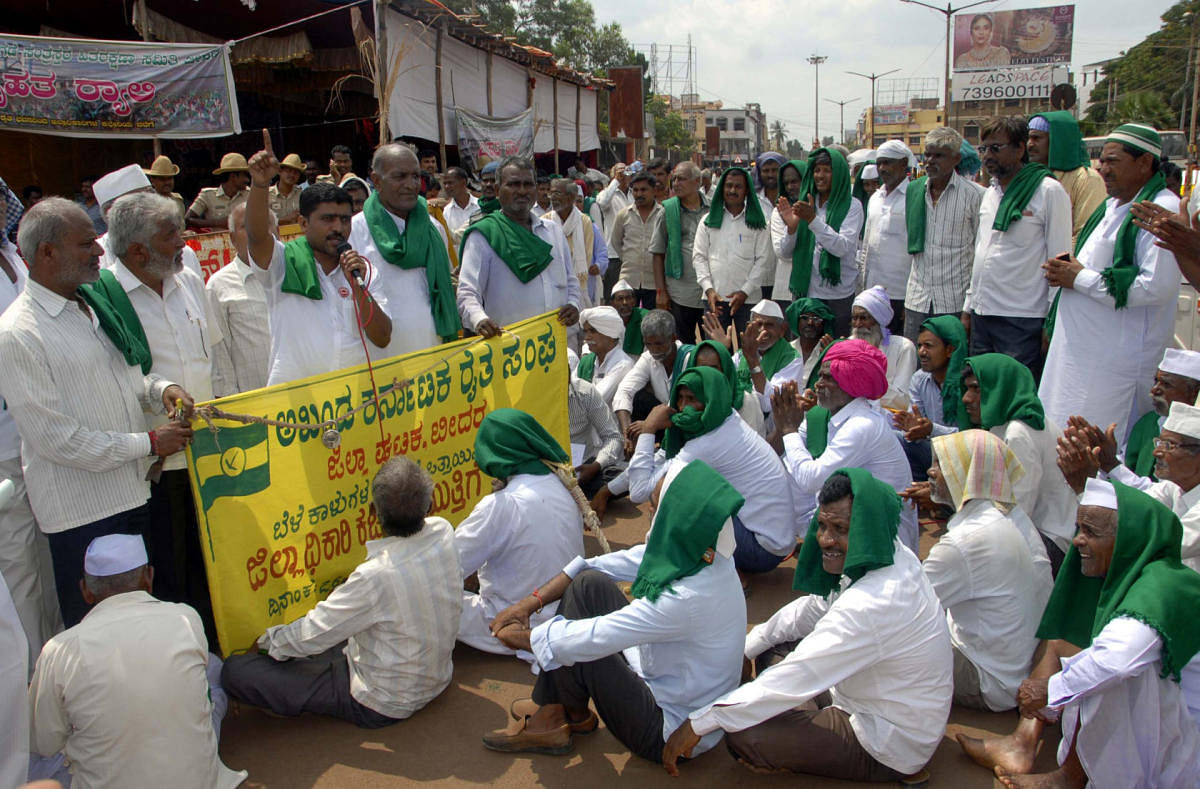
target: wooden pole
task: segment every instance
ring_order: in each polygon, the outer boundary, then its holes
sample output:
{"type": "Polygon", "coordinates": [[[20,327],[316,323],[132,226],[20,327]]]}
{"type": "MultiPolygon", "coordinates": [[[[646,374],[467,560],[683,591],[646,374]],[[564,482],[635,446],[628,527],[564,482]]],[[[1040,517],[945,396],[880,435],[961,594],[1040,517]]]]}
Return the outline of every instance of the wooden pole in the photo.
{"type": "Polygon", "coordinates": [[[438,123],[438,137],[440,162],[443,172],[446,168],[446,152],[443,104],[442,71],[442,56],[444,23],[439,23],[436,33],[435,54],[435,88],[436,108],[438,123]]]}
{"type": "MultiPolygon", "coordinates": [[[[148,42],[152,41],[150,33],[147,12],[146,0],[137,0],[139,14],[142,24],[142,37],[143,41],[148,42]]],[[[161,142],[157,136],[152,138],[153,154],[156,158],[162,154],[161,142]]]]}
{"type": "Polygon", "coordinates": [[[389,82],[388,76],[389,72],[387,52],[387,32],[384,14],[388,6],[389,0],[376,0],[374,9],[376,37],[375,84],[377,103],[379,110],[379,144],[383,145],[390,141],[390,135],[388,127],[388,107],[390,103],[390,98],[387,94],[389,82]]]}
{"type": "Polygon", "coordinates": [[[534,86],[533,84],[534,78],[532,69],[526,67],[526,74],[527,79],[526,84],[526,105],[527,109],[533,107],[534,86]]]}
{"type": "Polygon", "coordinates": [[[493,115],[492,75],[493,71],[493,52],[489,49],[487,53],[486,64],[486,90],[487,112],[489,116],[493,115]]]}
{"type": "Polygon", "coordinates": [[[553,110],[553,125],[554,165],[555,172],[561,174],[559,159],[559,122],[557,85],[558,81],[557,76],[552,79],[553,100],[552,104],[553,110]]]}
{"type": "Polygon", "coordinates": [[[577,156],[582,154],[581,132],[580,127],[581,111],[580,107],[582,90],[581,86],[576,85],[575,124],[575,151],[577,156]]]}

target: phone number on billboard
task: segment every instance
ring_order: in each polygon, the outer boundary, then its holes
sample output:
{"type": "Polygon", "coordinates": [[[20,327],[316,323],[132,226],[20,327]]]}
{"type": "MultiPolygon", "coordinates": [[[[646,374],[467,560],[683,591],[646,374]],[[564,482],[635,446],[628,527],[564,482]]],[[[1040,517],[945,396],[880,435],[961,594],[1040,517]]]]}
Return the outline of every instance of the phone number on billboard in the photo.
{"type": "Polygon", "coordinates": [[[994,85],[972,86],[962,89],[962,96],[960,100],[1018,99],[1042,99],[1050,97],[1050,86],[1043,84],[1030,85],[1026,84],[1018,84],[1016,85],[994,85]]]}

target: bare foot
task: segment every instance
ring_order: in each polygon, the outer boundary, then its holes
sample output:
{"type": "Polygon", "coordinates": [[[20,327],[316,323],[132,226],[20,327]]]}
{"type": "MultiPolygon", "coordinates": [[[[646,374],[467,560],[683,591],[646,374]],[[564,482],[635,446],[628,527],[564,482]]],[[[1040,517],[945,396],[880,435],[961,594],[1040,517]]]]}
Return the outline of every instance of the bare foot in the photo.
{"type": "Polygon", "coordinates": [[[1060,769],[1049,773],[1026,775],[1017,775],[1011,774],[1001,767],[997,766],[993,769],[997,778],[1007,789],[1069,789],[1074,785],[1060,769]]]}
{"type": "Polygon", "coordinates": [[[1032,770],[1037,748],[1037,741],[1030,742],[1016,734],[1004,736],[981,738],[970,737],[959,733],[956,738],[966,754],[980,766],[990,769],[1003,768],[1007,773],[1026,774],[1032,770]]]}

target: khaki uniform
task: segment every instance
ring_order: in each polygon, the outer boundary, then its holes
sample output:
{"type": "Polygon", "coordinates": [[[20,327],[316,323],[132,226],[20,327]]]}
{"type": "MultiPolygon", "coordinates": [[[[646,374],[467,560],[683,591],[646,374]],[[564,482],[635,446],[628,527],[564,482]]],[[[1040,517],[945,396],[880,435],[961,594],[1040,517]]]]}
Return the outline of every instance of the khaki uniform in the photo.
{"type": "Polygon", "coordinates": [[[299,185],[294,186],[289,194],[285,196],[280,193],[277,184],[269,187],[269,206],[279,220],[298,214],[301,191],[299,185]]]}
{"type": "Polygon", "coordinates": [[[353,173],[347,173],[339,179],[335,180],[331,174],[320,175],[316,178],[317,182],[331,183],[337,186],[349,176],[358,177],[353,173]]]}
{"type": "Polygon", "coordinates": [[[170,193],[170,199],[176,204],[181,222],[183,222],[186,215],[187,206],[181,194],[174,192],[170,193]]]}
{"type": "Polygon", "coordinates": [[[248,194],[248,189],[243,189],[236,194],[232,198],[227,196],[222,188],[218,186],[201,189],[188,211],[195,216],[202,218],[211,227],[227,225],[229,213],[235,205],[245,200],[248,194]]]}

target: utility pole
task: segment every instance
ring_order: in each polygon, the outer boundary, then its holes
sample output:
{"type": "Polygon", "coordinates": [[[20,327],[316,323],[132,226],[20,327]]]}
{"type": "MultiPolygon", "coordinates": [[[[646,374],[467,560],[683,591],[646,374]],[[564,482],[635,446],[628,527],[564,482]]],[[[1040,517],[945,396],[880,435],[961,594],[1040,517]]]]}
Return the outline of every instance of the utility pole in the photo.
{"type": "Polygon", "coordinates": [[[874,148],[874,121],[875,99],[876,95],[875,90],[875,83],[877,79],[899,71],[901,69],[893,69],[880,74],[871,73],[870,75],[852,71],[847,71],[846,73],[869,79],[871,83],[871,104],[869,112],[869,129],[866,147],[874,148]]]}
{"type": "Polygon", "coordinates": [[[845,130],[844,121],[844,106],[847,104],[858,100],[858,98],[854,98],[845,100],[824,99],[828,102],[836,104],[839,106],[840,113],[839,120],[839,132],[842,136],[842,138],[835,138],[835,142],[841,144],[844,142],[844,134],[845,130]]]}
{"type": "Polygon", "coordinates": [[[957,7],[952,7],[948,1],[944,9],[918,0],[900,0],[906,3],[918,5],[945,15],[945,59],[944,82],[944,114],[946,119],[945,126],[952,127],[951,79],[950,72],[952,40],[951,29],[951,18],[954,13],[970,8],[995,1],[996,0],[981,0],[957,7]]]}
{"type": "Polygon", "coordinates": [[[827,61],[829,57],[812,54],[806,61],[815,66],[814,123],[814,135],[816,142],[815,148],[820,146],[821,138],[819,132],[819,65],[827,61]]]}

